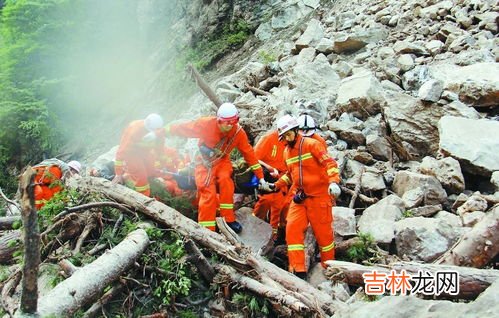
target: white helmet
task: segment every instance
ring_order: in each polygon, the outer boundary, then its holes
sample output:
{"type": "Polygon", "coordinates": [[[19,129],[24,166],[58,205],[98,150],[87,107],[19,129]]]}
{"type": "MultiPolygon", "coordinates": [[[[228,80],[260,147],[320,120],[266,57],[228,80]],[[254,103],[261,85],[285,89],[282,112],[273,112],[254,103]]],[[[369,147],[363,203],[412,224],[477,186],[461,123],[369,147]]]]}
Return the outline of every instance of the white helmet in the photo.
{"type": "Polygon", "coordinates": [[[235,122],[237,123],[239,116],[238,111],[235,105],[231,103],[223,103],[218,109],[217,114],[217,118],[219,121],[228,122],[235,122]]]}
{"type": "Polygon", "coordinates": [[[279,136],[281,136],[288,131],[295,128],[299,127],[299,125],[296,119],[292,116],[288,114],[287,114],[277,120],[277,128],[279,136]]]}
{"type": "Polygon", "coordinates": [[[80,162],[74,160],[72,161],[71,161],[67,163],[68,167],[74,170],[78,173],[80,173],[82,166],[80,162]]]}
{"type": "Polygon", "coordinates": [[[162,127],[163,127],[164,123],[162,117],[159,115],[155,113],[151,113],[153,114],[150,114],[146,117],[144,122],[145,128],[149,131],[153,131],[162,127]]]}
{"type": "Polygon", "coordinates": [[[301,130],[303,130],[302,135],[305,136],[310,136],[314,134],[316,129],[316,127],[314,119],[309,115],[302,115],[298,118],[299,128],[301,130]]]}

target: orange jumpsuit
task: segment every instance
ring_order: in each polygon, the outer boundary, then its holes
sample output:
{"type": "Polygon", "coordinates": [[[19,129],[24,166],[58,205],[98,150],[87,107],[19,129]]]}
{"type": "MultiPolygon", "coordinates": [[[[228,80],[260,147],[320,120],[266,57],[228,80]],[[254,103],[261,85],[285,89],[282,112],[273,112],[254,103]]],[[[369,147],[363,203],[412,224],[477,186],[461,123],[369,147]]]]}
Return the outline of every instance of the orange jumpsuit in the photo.
{"type": "MultiPolygon", "coordinates": [[[[279,226],[284,226],[285,214],[289,201],[287,187],[283,187],[278,191],[259,195],[258,200],[253,209],[253,214],[261,219],[265,219],[269,210],[270,210],[270,224],[272,228],[274,237],[276,236],[279,226]]],[[[279,171],[279,176],[282,176],[286,171],[286,165],[283,158],[283,154],[286,142],[282,140],[280,141],[277,131],[271,131],[260,138],[254,149],[256,157],[260,160],[271,166],[279,171]]]]}
{"type": "Polygon", "coordinates": [[[35,208],[39,210],[57,193],[63,189],[63,183],[62,178],[69,170],[65,163],[57,159],[53,158],[43,161],[32,168],[37,172],[37,173],[34,179],[34,185],[35,208]]]}
{"type": "Polygon", "coordinates": [[[219,209],[221,216],[225,218],[226,222],[235,222],[235,215],[233,209],[233,204],[234,184],[232,178],[232,165],[230,159],[230,153],[235,147],[239,150],[250,167],[259,179],[263,178],[263,171],[255,156],[253,149],[249,143],[248,138],[244,130],[238,125],[234,125],[232,129],[226,133],[221,132],[218,126],[217,117],[205,117],[185,123],[179,124],[173,124],[166,127],[166,132],[175,135],[188,138],[199,138],[199,145],[205,145],[208,147],[218,149],[219,155],[213,160],[198,159],[198,163],[195,169],[195,178],[199,199],[199,204],[198,223],[207,228],[214,231],[216,224],[215,220],[217,209],[219,209]],[[219,194],[219,199],[217,199],[217,191],[219,194]]]}
{"type": "Polygon", "coordinates": [[[117,151],[115,161],[115,174],[124,176],[126,184],[140,193],[150,197],[150,187],[148,179],[149,176],[156,176],[158,166],[156,158],[164,158],[163,152],[164,136],[158,138],[151,142],[145,142],[141,139],[148,133],[144,125],[144,120],[135,120],[130,123],[123,132],[118,150],[117,151]]]}
{"type": "Polygon", "coordinates": [[[332,201],[327,188],[331,182],[339,183],[340,179],[337,163],[330,157],[322,144],[314,139],[305,137],[298,134],[296,138],[296,143],[291,147],[287,145],[284,152],[284,157],[288,169],[287,173],[276,182],[276,189],[291,185],[294,192],[301,187],[308,197],[301,203],[291,202],[287,217],[286,240],[288,247],[289,268],[290,272],[307,272],[305,261],[304,244],[305,231],[310,223],[320,248],[321,262],[324,267],[324,261],[334,259],[334,235],[332,227],[333,218],[332,213],[332,201]],[[300,187],[299,150],[300,143],[302,143],[301,159],[302,165],[302,183],[300,187]]]}

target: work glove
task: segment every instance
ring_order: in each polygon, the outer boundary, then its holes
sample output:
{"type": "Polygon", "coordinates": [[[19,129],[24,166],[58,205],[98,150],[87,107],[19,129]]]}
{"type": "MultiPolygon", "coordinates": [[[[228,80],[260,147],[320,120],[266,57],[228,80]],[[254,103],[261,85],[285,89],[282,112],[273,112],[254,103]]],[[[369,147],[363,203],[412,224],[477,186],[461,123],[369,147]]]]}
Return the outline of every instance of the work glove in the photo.
{"type": "Polygon", "coordinates": [[[332,182],[334,183],[330,183],[328,190],[330,195],[332,195],[336,198],[340,196],[341,192],[341,190],[337,183],[332,182]]]}
{"type": "Polygon", "coordinates": [[[262,179],[259,180],[259,184],[258,189],[264,192],[273,192],[275,189],[275,184],[271,183],[269,183],[262,178],[262,179]]]}

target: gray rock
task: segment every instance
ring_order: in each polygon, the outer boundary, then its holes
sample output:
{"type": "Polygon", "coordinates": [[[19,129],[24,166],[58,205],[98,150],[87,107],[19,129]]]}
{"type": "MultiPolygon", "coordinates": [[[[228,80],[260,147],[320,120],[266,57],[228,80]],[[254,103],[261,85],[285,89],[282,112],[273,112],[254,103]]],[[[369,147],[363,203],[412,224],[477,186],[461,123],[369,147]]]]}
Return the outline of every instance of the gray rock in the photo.
{"type": "Polygon", "coordinates": [[[392,186],[396,194],[401,197],[408,192],[417,190],[423,193],[424,197],[421,203],[424,205],[436,205],[445,202],[447,195],[441,185],[435,177],[407,171],[400,171],[395,175],[395,179],[392,186]]]}
{"type": "Polygon", "coordinates": [[[414,218],[407,218],[395,223],[395,239],[397,251],[397,255],[400,257],[406,256],[411,260],[427,262],[431,262],[447,251],[455,242],[458,238],[457,234],[454,230],[452,226],[443,219],[434,219],[419,217],[414,218]]]}
{"type": "Polygon", "coordinates": [[[359,232],[371,234],[376,242],[389,244],[395,236],[395,222],[402,218],[402,213],[405,209],[403,201],[395,195],[391,195],[372,205],[365,210],[359,220],[359,232]]]}
{"type": "Polygon", "coordinates": [[[366,138],[366,145],[367,149],[373,156],[375,158],[379,160],[388,161],[390,157],[391,151],[391,147],[389,143],[386,139],[386,138],[375,135],[368,135],[366,138]]]}
{"type": "Polygon", "coordinates": [[[425,82],[420,88],[418,92],[418,98],[424,101],[435,102],[439,100],[441,95],[443,91],[443,83],[439,81],[435,80],[430,80],[426,82],[425,82]]]}
{"type": "Polygon", "coordinates": [[[355,211],[356,210],[344,207],[337,206],[333,207],[334,223],[334,229],[335,235],[346,236],[356,235],[356,226],[355,211]]]}
{"type": "Polygon", "coordinates": [[[472,173],[477,173],[485,176],[489,176],[495,171],[499,170],[499,138],[495,138],[499,135],[499,122],[486,119],[475,120],[449,116],[444,116],[439,122],[439,129],[440,141],[439,146],[442,152],[458,160],[463,170],[472,173]]]}
{"type": "Polygon", "coordinates": [[[458,161],[453,158],[449,157],[438,160],[431,157],[424,157],[419,168],[419,172],[436,177],[437,179],[448,193],[454,193],[458,194],[465,190],[465,181],[458,161]]]}
{"type": "Polygon", "coordinates": [[[499,191],[499,171],[496,171],[492,173],[490,182],[495,186],[495,190],[498,191],[499,191]]]}

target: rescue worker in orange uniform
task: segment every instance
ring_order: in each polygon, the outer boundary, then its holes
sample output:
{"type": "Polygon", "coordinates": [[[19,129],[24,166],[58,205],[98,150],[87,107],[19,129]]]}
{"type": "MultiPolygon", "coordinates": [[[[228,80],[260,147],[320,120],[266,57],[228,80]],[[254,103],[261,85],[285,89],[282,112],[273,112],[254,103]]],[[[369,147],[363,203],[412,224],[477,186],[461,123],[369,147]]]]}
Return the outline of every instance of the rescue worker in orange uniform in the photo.
{"type": "MultiPolygon", "coordinates": [[[[266,180],[270,182],[277,181],[286,171],[286,165],[283,158],[283,154],[286,143],[284,140],[280,140],[277,130],[272,130],[261,137],[255,147],[255,154],[261,164],[269,170],[270,176],[273,180],[266,180]]],[[[270,223],[273,233],[273,239],[276,240],[279,228],[284,228],[285,224],[285,215],[289,201],[287,187],[282,187],[279,191],[261,194],[258,196],[258,200],[253,209],[253,215],[264,220],[267,218],[267,214],[270,210],[270,223]]]]}
{"type": "Polygon", "coordinates": [[[155,131],[162,129],[164,124],[161,116],[153,113],[149,115],[143,120],[136,120],[131,122],[125,129],[122,135],[119,147],[116,154],[115,163],[115,176],[112,181],[114,183],[124,184],[147,196],[151,195],[148,176],[159,176],[159,161],[164,158],[163,152],[165,137],[158,138],[155,131]]]}
{"type": "Polygon", "coordinates": [[[238,109],[232,103],[223,103],[217,111],[217,117],[205,117],[182,124],[173,124],[165,127],[166,133],[187,138],[199,138],[198,144],[201,155],[195,169],[195,178],[199,199],[198,223],[215,232],[217,209],[230,227],[238,234],[243,230],[240,223],[236,221],[235,214],[233,210],[233,198],[235,186],[232,177],[233,168],[230,159],[230,153],[235,147],[239,150],[248,164],[259,180],[260,186],[269,190],[268,184],[263,178],[263,171],[255,156],[253,149],[249,143],[247,134],[238,123],[239,119],[238,109]]]}
{"type": "Polygon", "coordinates": [[[80,162],[76,161],[71,161],[66,163],[56,158],[52,158],[43,161],[32,168],[37,172],[34,180],[35,186],[34,185],[35,208],[39,210],[57,193],[61,191],[64,187],[64,182],[67,178],[80,173],[82,167],[80,162]]]}
{"type": "Polygon", "coordinates": [[[324,146],[314,138],[306,138],[299,134],[299,125],[296,119],[288,114],[277,120],[278,135],[286,141],[287,145],[284,151],[284,157],[287,167],[287,173],[280,178],[274,185],[277,190],[291,185],[293,193],[293,199],[290,205],[287,217],[286,240],[288,247],[289,271],[302,278],[306,278],[307,270],[305,262],[304,243],[305,231],[310,223],[320,249],[321,263],[325,268],[325,261],[334,259],[334,235],[332,227],[333,218],[332,209],[334,198],[340,195],[341,191],[338,185],[340,177],[337,165],[334,159],[329,156],[324,146]]]}
{"type": "Polygon", "coordinates": [[[179,196],[183,194],[183,190],[179,188],[177,182],[171,173],[177,173],[180,169],[184,168],[184,164],[180,157],[179,153],[175,148],[167,147],[165,146],[163,151],[166,161],[162,167],[166,171],[162,171],[161,177],[163,181],[165,188],[168,192],[174,196],[179,196]]]}
{"type": "Polygon", "coordinates": [[[310,137],[322,143],[325,148],[327,149],[327,144],[324,138],[323,138],[316,132],[317,130],[316,123],[315,125],[315,120],[309,115],[302,115],[298,117],[299,131],[300,134],[306,137],[310,137]]]}

